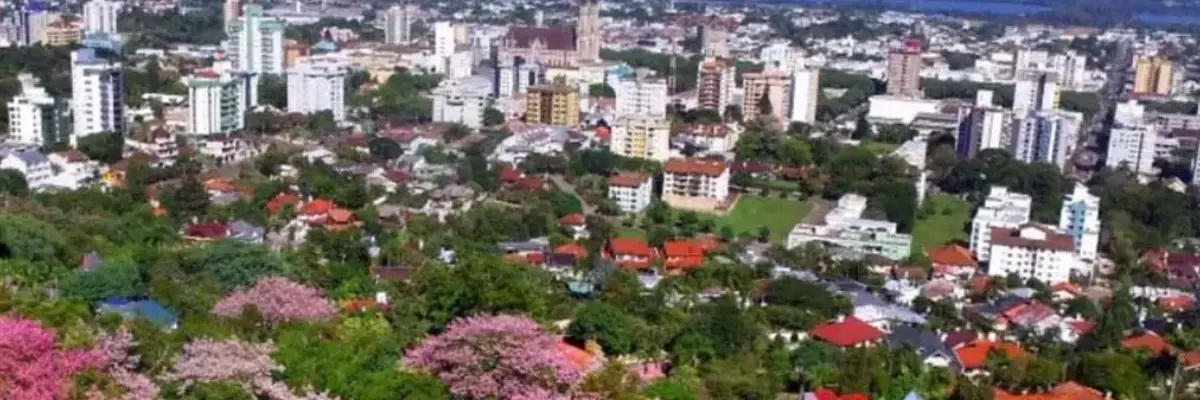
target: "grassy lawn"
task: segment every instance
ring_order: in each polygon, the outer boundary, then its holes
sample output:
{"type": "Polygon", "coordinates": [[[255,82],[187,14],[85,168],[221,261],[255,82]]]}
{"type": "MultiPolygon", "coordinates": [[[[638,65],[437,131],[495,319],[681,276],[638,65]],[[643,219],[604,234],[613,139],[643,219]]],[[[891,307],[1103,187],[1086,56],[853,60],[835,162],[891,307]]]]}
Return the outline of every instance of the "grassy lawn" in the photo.
{"type": "MultiPolygon", "coordinates": [[[[971,218],[970,211],[970,205],[966,202],[947,194],[937,194],[926,199],[927,204],[931,204],[933,212],[925,215],[919,211],[913,232],[913,245],[915,250],[928,245],[939,245],[956,239],[963,240],[967,237],[965,227],[971,218]]],[[[931,206],[923,206],[922,211],[931,206]]]]}
{"type": "Polygon", "coordinates": [[[859,145],[869,150],[878,155],[882,155],[889,154],[895,150],[899,145],[891,143],[882,142],[874,141],[865,141],[859,145]]]}
{"type": "Polygon", "coordinates": [[[738,234],[746,233],[752,235],[756,235],[760,227],[765,225],[770,229],[772,242],[783,242],[795,224],[799,223],[808,213],[811,206],[807,201],[750,195],[743,195],[731,213],[727,216],[714,218],[718,227],[728,225],[738,234]]]}
{"type": "Polygon", "coordinates": [[[634,227],[628,227],[621,225],[616,228],[616,237],[641,238],[645,238],[646,232],[640,228],[634,227]]]}

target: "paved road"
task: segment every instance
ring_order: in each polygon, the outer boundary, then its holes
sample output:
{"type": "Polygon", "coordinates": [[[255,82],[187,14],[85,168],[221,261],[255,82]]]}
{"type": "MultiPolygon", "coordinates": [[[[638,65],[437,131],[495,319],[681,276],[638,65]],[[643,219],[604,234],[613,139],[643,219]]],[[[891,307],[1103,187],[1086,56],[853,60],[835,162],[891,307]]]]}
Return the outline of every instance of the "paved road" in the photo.
{"type": "MultiPolygon", "coordinates": [[[[1125,92],[1126,82],[1130,73],[1129,68],[1132,62],[1132,54],[1129,50],[1129,44],[1123,41],[1118,44],[1117,49],[1110,57],[1107,64],[1107,73],[1105,85],[1097,92],[1100,97],[1100,109],[1086,121],[1072,160],[1077,160],[1084,152],[1093,152],[1102,160],[1106,149],[1100,146],[1100,137],[1107,136],[1112,124],[1111,114],[1117,103],[1123,101],[1127,95],[1125,92]]],[[[1077,170],[1074,162],[1068,164],[1067,171],[1068,175],[1085,181],[1093,171],[1077,170]]]]}

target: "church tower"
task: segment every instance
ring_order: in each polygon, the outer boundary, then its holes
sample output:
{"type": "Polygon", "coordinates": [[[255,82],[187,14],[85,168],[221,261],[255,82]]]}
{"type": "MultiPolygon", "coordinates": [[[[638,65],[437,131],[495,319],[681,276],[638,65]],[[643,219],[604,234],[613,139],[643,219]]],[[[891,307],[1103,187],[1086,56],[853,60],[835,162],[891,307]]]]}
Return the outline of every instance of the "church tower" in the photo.
{"type": "Polygon", "coordinates": [[[576,30],[576,48],[578,60],[582,62],[592,62],[600,60],[600,52],[602,39],[600,21],[600,0],[579,0],[578,4],[579,10],[579,15],[576,30]]]}

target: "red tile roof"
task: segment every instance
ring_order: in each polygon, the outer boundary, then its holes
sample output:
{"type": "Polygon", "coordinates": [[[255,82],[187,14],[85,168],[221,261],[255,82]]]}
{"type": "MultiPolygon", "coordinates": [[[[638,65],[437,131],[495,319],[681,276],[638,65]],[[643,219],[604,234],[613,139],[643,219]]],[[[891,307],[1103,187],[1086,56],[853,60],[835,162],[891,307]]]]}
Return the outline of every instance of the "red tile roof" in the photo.
{"type": "Polygon", "coordinates": [[[541,190],[545,188],[545,183],[542,179],[535,177],[524,177],[516,182],[513,186],[517,188],[532,191],[541,190]]]}
{"type": "Polygon", "coordinates": [[[931,247],[927,249],[928,256],[932,264],[936,266],[973,267],[977,268],[978,264],[974,259],[974,254],[969,249],[957,244],[953,244],[935,248],[931,247]]]}
{"type": "Polygon", "coordinates": [[[664,166],[664,171],[673,174],[704,175],[712,177],[718,177],[725,173],[728,169],[728,165],[724,161],[689,158],[686,159],[678,158],[667,160],[664,166]]]}
{"type": "Polygon", "coordinates": [[[1128,337],[1122,341],[1122,348],[1126,350],[1132,350],[1143,349],[1147,350],[1153,355],[1161,355],[1169,352],[1173,352],[1174,348],[1162,337],[1152,332],[1139,333],[1128,337]]]}
{"type": "Polygon", "coordinates": [[[581,226],[585,225],[585,218],[583,214],[579,213],[572,213],[564,216],[559,219],[559,223],[570,226],[581,226]]]}
{"type": "Polygon", "coordinates": [[[1180,312],[1191,308],[1193,304],[1192,298],[1185,295],[1178,295],[1174,296],[1166,296],[1160,297],[1156,300],[1156,304],[1163,309],[1170,312],[1180,312]]]}
{"type": "Polygon", "coordinates": [[[219,239],[227,237],[229,233],[228,229],[225,224],[213,223],[201,223],[189,225],[185,229],[185,236],[200,239],[219,239]]]}
{"type": "Polygon", "coordinates": [[[1079,335],[1084,335],[1092,331],[1095,327],[1096,323],[1092,321],[1079,321],[1068,322],[1068,326],[1073,330],[1079,335]]]}
{"type": "Polygon", "coordinates": [[[1105,395],[1098,390],[1077,383],[1072,381],[1060,384],[1046,393],[1024,394],[1012,394],[997,388],[994,389],[994,400],[1099,400],[1106,399],[1105,395]]]}
{"type": "Polygon", "coordinates": [[[1051,292],[1065,292],[1070,293],[1077,296],[1083,293],[1082,289],[1077,285],[1073,283],[1069,282],[1061,282],[1051,286],[1051,292]]]}
{"type": "Polygon", "coordinates": [[[275,214],[282,210],[286,206],[293,205],[300,201],[300,197],[296,194],[290,193],[279,193],[266,203],[266,210],[271,214],[275,214]]]}
{"type": "Polygon", "coordinates": [[[634,188],[639,187],[648,180],[649,175],[647,174],[636,172],[621,172],[617,175],[613,176],[608,179],[609,186],[630,187],[634,188]]]}
{"type": "Polygon", "coordinates": [[[555,344],[555,351],[565,358],[580,371],[587,371],[593,368],[597,361],[596,356],[583,349],[561,340],[555,344]]]}
{"type": "Polygon", "coordinates": [[[577,258],[585,258],[588,253],[586,249],[582,246],[576,243],[568,243],[558,247],[553,250],[552,254],[569,254],[573,255],[577,258]]]}
{"type": "Polygon", "coordinates": [[[654,257],[654,251],[645,240],[638,238],[612,238],[609,243],[609,250],[616,255],[627,255],[640,256],[650,258],[654,257]]]}
{"type": "Polygon", "coordinates": [[[1032,248],[1044,250],[1071,251],[1074,249],[1074,242],[1070,235],[1056,232],[1044,226],[1037,224],[1025,224],[1018,228],[993,228],[990,234],[993,245],[999,245],[1024,248],[1032,248]],[[1045,234],[1045,239],[1037,239],[1022,237],[1019,233],[1025,229],[1036,229],[1045,234]]]}
{"type": "Polygon", "coordinates": [[[336,208],[328,211],[328,215],[332,222],[341,223],[348,223],[354,220],[354,216],[351,211],[339,208],[336,208]]]}
{"type": "Polygon", "coordinates": [[[1200,350],[1192,350],[1186,352],[1182,354],[1182,364],[1185,369],[1193,369],[1200,366],[1200,350]]]}
{"type": "Polygon", "coordinates": [[[336,204],[329,200],[325,199],[317,198],[305,204],[300,211],[301,214],[312,216],[319,215],[326,215],[332,210],[336,208],[336,204]]]}
{"type": "Polygon", "coordinates": [[[509,183],[515,183],[520,181],[524,176],[524,174],[511,166],[507,166],[500,169],[498,173],[499,178],[502,182],[509,183]]]}
{"type": "Polygon", "coordinates": [[[1001,352],[1014,359],[1023,359],[1029,355],[1018,344],[1011,342],[995,342],[983,339],[977,339],[955,350],[962,364],[965,369],[976,369],[981,368],[985,365],[989,352],[994,349],[1001,352]]]}
{"type": "Polygon", "coordinates": [[[812,336],[840,347],[847,347],[854,346],[882,339],[884,335],[882,331],[852,316],[849,316],[840,321],[829,321],[821,324],[813,328],[811,332],[812,336]]]}
{"type": "Polygon", "coordinates": [[[595,135],[598,140],[604,142],[609,142],[611,139],[611,128],[604,126],[598,126],[595,130],[595,135]]]}

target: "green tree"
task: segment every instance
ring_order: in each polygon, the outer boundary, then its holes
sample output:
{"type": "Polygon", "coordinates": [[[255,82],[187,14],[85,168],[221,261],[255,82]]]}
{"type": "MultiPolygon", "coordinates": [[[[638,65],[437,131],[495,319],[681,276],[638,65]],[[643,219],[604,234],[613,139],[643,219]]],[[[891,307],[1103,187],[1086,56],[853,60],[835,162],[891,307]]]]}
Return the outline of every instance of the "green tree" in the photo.
{"type": "Polygon", "coordinates": [[[1082,355],[1076,369],[1079,380],[1085,385],[1113,393],[1117,398],[1141,398],[1145,390],[1146,378],[1136,361],[1131,357],[1123,354],[1110,351],[1087,353],[1082,355]]]}
{"type": "Polygon", "coordinates": [[[258,89],[259,103],[273,107],[280,110],[286,110],[287,104],[287,85],[286,80],[283,76],[275,74],[263,74],[259,76],[258,89]]]}
{"type": "Polygon", "coordinates": [[[498,125],[503,124],[506,120],[504,113],[493,107],[487,107],[483,113],[483,124],[487,126],[494,126],[498,125]]]}
{"type": "Polygon", "coordinates": [[[145,290],[137,263],[125,260],[110,260],[94,270],[78,270],[67,276],[61,283],[61,288],[65,297],[82,299],[92,303],[112,296],[132,296],[143,294],[145,290]]]}
{"type": "Polygon", "coordinates": [[[615,91],[612,87],[604,83],[595,83],[590,85],[589,84],[588,92],[589,96],[594,97],[598,97],[611,98],[616,96],[615,91]]]}
{"type": "Polygon", "coordinates": [[[580,341],[595,340],[602,346],[606,354],[618,355],[631,353],[636,349],[638,340],[637,333],[637,320],[614,306],[603,302],[591,302],[578,309],[566,331],[567,336],[580,341]]]}
{"type": "Polygon", "coordinates": [[[25,196],[29,194],[28,185],[25,176],[17,170],[11,169],[0,169],[0,193],[16,196],[25,196]]]}
{"type": "Polygon", "coordinates": [[[123,134],[110,132],[103,132],[86,136],[78,139],[77,149],[92,159],[107,164],[115,163],[123,158],[124,142],[123,134]]]}
{"type": "Polygon", "coordinates": [[[201,274],[213,276],[226,290],[238,287],[250,286],[263,276],[281,274],[284,269],[283,261],[277,256],[264,247],[251,245],[232,241],[224,241],[211,245],[198,248],[185,255],[181,265],[184,271],[193,274],[201,274]]]}
{"type": "Polygon", "coordinates": [[[392,160],[400,157],[404,151],[400,144],[393,140],[381,137],[377,137],[371,139],[368,143],[368,150],[373,157],[383,160],[392,160]]]}
{"type": "Polygon", "coordinates": [[[183,220],[194,217],[206,215],[211,202],[209,194],[196,176],[189,174],[183,178],[179,188],[172,192],[167,205],[170,212],[178,219],[183,220]]]}

